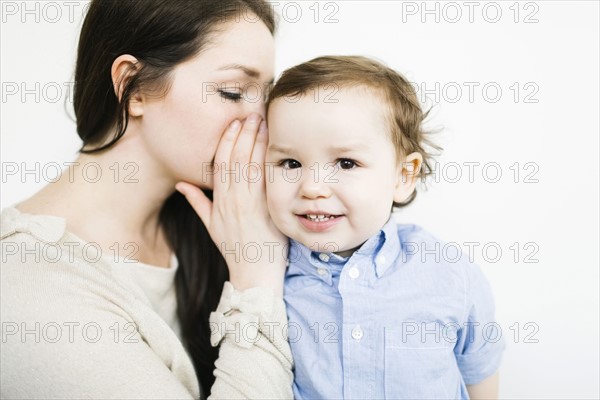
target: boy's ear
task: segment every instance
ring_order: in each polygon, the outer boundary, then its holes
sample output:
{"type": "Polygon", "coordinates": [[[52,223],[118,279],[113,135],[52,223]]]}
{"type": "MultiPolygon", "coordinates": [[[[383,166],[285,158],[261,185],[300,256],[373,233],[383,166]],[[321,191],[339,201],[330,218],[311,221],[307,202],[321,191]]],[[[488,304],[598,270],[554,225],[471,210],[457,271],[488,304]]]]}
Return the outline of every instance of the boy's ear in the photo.
{"type": "MultiPolygon", "coordinates": [[[[111,74],[115,94],[120,102],[127,82],[139,69],[139,62],[135,57],[127,54],[123,54],[116,58],[112,65],[111,74]]],[[[143,115],[143,96],[139,93],[133,93],[129,100],[128,110],[130,115],[134,117],[139,117],[143,115]]]]}
{"type": "Polygon", "coordinates": [[[406,156],[405,160],[398,165],[397,174],[397,180],[394,193],[394,202],[401,203],[408,199],[415,189],[416,184],[420,175],[423,159],[421,153],[415,152],[406,156]]]}

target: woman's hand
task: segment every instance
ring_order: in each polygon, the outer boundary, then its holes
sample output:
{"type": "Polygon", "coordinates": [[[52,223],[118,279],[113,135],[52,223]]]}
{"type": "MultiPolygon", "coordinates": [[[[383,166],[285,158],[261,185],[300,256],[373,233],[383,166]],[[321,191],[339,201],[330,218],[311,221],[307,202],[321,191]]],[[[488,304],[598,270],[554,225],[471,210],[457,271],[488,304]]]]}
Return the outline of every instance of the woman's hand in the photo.
{"type": "Polygon", "coordinates": [[[230,274],[230,281],[237,290],[260,286],[272,288],[277,296],[283,296],[283,281],[287,255],[284,251],[287,240],[273,224],[269,215],[266,202],[264,161],[267,143],[267,131],[266,124],[258,114],[250,114],[243,126],[236,119],[227,129],[220,141],[215,157],[213,196],[212,202],[206,197],[200,188],[185,182],[179,182],[175,188],[183,194],[206,226],[209,233],[226,260],[230,274]]]}

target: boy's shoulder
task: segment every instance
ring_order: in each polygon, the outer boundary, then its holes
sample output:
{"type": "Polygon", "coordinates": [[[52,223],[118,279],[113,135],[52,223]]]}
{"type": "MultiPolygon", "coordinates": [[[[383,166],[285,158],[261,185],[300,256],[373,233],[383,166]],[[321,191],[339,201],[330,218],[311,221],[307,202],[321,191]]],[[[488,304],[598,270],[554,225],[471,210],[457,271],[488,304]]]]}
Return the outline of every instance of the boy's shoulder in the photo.
{"type": "Polygon", "coordinates": [[[435,235],[428,231],[420,225],[396,223],[397,232],[400,244],[400,249],[396,263],[398,273],[409,272],[414,279],[420,277],[426,279],[429,284],[436,282],[443,286],[456,288],[464,287],[469,290],[475,286],[488,287],[489,283],[482,269],[472,258],[467,251],[463,249],[459,243],[441,240],[435,235]]]}
{"type": "Polygon", "coordinates": [[[401,223],[394,220],[394,222],[397,234],[402,244],[409,243],[439,243],[440,245],[447,244],[431,232],[426,229],[422,226],[417,224],[411,223],[401,223]]]}
{"type": "Polygon", "coordinates": [[[398,237],[403,261],[434,266],[448,267],[453,266],[459,268],[478,268],[469,257],[460,244],[456,242],[443,240],[420,225],[416,224],[408,224],[395,221],[396,230],[398,237]]]}

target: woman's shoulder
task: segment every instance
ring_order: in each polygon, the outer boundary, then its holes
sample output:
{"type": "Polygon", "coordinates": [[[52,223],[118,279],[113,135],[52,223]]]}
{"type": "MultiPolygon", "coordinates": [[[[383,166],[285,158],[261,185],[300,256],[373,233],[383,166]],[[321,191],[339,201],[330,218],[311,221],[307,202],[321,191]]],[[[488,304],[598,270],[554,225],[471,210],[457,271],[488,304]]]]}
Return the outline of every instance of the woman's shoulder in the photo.
{"type": "Polygon", "coordinates": [[[5,243],[11,243],[15,241],[21,241],[25,239],[21,234],[25,234],[37,240],[49,243],[56,243],[66,234],[66,221],[64,218],[48,215],[24,213],[14,206],[10,206],[2,209],[0,221],[0,239],[5,243]]]}
{"type": "Polygon", "coordinates": [[[65,218],[47,215],[25,213],[14,207],[2,209],[0,227],[0,242],[2,253],[0,264],[0,271],[3,299],[3,305],[10,304],[10,308],[36,307],[59,302],[81,306],[89,298],[103,299],[114,304],[121,304],[134,301],[132,290],[117,279],[113,271],[114,267],[109,263],[97,244],[86,242],[68,232],[65,218]]]}
{"type": "Polygon", "coordinates": [[[62,266],[101,261],[99,255],[94,255],[90,248],[97,247],[92,243],[87,243],[68,232],[66,228],[66,219],[56,216],[24,213],[15,207],[7,207],[1,211],[0,230],[0,240],[2,251],[1,263],[3,272],[14,268],[23,269],[34,268],[37,272],[53,268],[57,271],[62,266]]]}

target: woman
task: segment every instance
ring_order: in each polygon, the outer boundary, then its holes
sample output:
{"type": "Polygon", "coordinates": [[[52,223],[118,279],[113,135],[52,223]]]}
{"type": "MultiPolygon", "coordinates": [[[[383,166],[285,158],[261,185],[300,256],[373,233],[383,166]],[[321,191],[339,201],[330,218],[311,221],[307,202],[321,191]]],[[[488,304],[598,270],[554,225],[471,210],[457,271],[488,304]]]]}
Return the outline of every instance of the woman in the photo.
{"type": "Polygon", "coordinates": [[[283,248],[284,238],[272,225],[266,209],[262,176],[255,167],[263,162],[267,136],[263,102],[247,95],[245,88],[254,89],[273,79],[274,20],[267,4],[260,0],[202,1],[164,0],[125,1],[93,0],[81,31],[76,68],[74,103],[78,133],[83,141],[81,154],[58,181],[2,213],[2,397],[122,398],[291,397],[291,355],[284,337],[285,309],[282,299],[285,258],[272,248],[283,248]],[[249,166],[243,179],[228,172],[239,165],[249,166]],[[256,252],[250,258],[237,251],[251,243],[256,252]]]}

